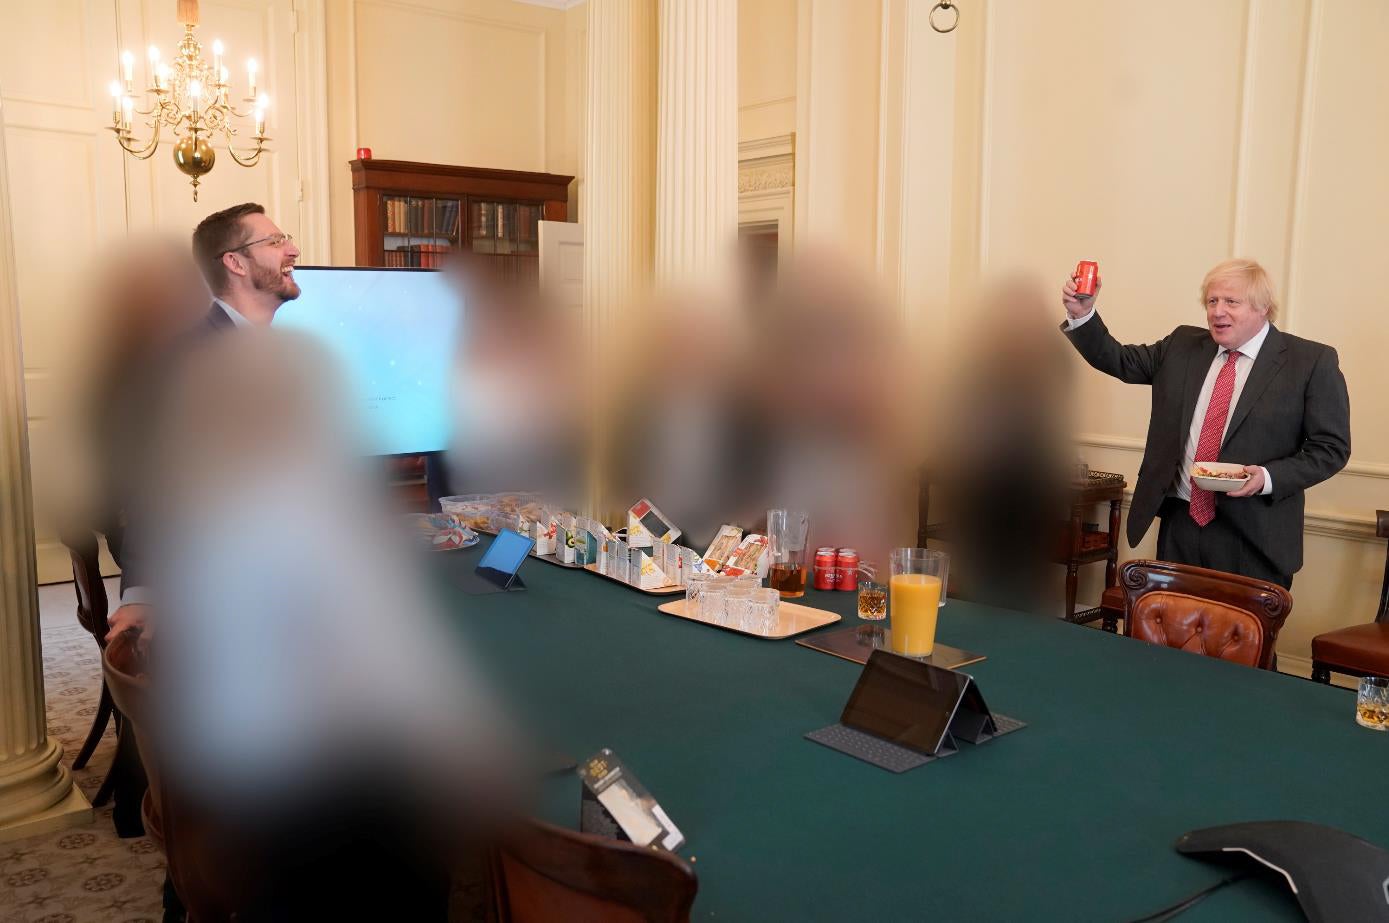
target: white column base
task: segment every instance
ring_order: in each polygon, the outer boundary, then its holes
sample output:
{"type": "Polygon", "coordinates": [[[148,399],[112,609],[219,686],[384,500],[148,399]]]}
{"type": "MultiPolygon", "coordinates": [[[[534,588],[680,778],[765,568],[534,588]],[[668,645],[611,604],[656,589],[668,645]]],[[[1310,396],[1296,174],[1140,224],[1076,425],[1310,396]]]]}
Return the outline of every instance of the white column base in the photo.
{"type": "Polygon", "coordinates": [[[35,814],[6,824],[0,824],[0,843],[24,839],[61,829],[89,824],[95,819],[95,811],[83,793],[74,785],[59,803],[35,814]]]}

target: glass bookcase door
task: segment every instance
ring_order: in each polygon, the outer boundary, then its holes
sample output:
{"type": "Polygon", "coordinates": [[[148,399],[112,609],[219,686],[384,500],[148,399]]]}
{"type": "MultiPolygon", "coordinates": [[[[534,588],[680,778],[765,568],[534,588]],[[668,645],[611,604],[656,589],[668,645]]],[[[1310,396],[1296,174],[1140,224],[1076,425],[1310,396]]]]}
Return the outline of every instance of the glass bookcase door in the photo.
{"type": "Polygon", "coordinates": [[[474,200],[469,204],[470,224],[470,249],[475,253],[498,254],[538,254],[538,225],[542,212],[541,204],[474,200]]]}
{"type": "Polygon", "coordinates": [[[411,267],[434,268],[442,264],[443,255],[458,245],[462,203],[461,199],[397,195],[382,196],[384,234],[383,239],[382,265],[389,267],[411,267]]]}

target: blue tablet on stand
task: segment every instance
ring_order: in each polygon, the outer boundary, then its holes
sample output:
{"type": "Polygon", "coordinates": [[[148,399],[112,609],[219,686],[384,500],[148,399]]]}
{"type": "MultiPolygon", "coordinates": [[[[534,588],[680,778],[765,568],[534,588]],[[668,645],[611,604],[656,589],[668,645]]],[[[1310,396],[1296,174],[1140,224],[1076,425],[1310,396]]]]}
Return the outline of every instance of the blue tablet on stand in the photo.
{"type": "Polygon", "coordinates": [[[504,527],[499,532],[485,552],[475,571],[481,577],[501,590],[524,589],[524,584],[520,579],[517,571],[535,546],[534,540],[504,527]]]}

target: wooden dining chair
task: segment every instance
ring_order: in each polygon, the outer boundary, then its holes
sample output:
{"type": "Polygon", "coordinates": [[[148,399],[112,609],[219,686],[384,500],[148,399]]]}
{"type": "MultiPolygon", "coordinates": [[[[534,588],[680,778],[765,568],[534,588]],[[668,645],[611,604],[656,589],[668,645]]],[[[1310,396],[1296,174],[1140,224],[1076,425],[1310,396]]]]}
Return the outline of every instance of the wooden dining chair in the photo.
{"type": "MultiPolygon", "coordinates": [[[[65,535],[63,541],[70,554],[77,603],[76,616],[80,625],[93,635],[99,650],[104,651],[108,630],[108,598],[100,572],[98,539],[94,533],[88,531],[80,534],[65,535]]],[[[104,735],[106,728],[114,719],[118,728],[122,716],[115,710],[109,688],[103,676],[97,713],[88,734],[73,763],[73,770],[80,770],[86,767],[104,735]]],[[[116,772],[109,771],[93,802],[95,806],[103,806],[111,798],[116,772]]]]}
{"type": "MultiPolygon", "coordinates": [[[[1389,677],[1389,545],[1386,545],[1386,559],[1379,603],[1374,622],[1339,629],[1317,635],[1312,641],[1312,679],[1329,685],[1332,672],[1362,677],[1369,675],[1389,677]]],[[[1376,513],[1376,535],[1381,538],[1389,538],[1389,511],[1379,509],[1376,513]]]]}
{"type": "Polygon", "coordinates": [[[540,923],[561,919],[572,923],[686,923],[699,885],[692,869],[675,855],[612,839],[572,831],[529,819],[503,835],[492,859],[492,878],[496,917],[503,923],[540,923]]]}
{"type": "Polygon", "coordinates": [[[1119,583],[1125,594],[1125,636],[1264,669],[1273,669],[1276,638],[1292,608],[1292,595],[1280,585],[1244,576],[1177,563],[1136,559],[1121,566],[1119,583]]]}

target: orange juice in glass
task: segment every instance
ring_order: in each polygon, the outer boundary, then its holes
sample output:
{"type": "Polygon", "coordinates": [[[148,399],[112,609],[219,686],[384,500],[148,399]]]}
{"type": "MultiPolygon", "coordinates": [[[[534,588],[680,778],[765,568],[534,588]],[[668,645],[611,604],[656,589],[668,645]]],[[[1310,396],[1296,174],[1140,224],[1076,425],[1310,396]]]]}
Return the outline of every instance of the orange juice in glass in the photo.
{"type": "Polygon", "coordinates": [[[891,553],[891,564],[889,613],[892,651],[910,656],[926,657],[933,653],[938,615],[949,559],[947,553],[918,548],[898,548],[891,553]]]}

